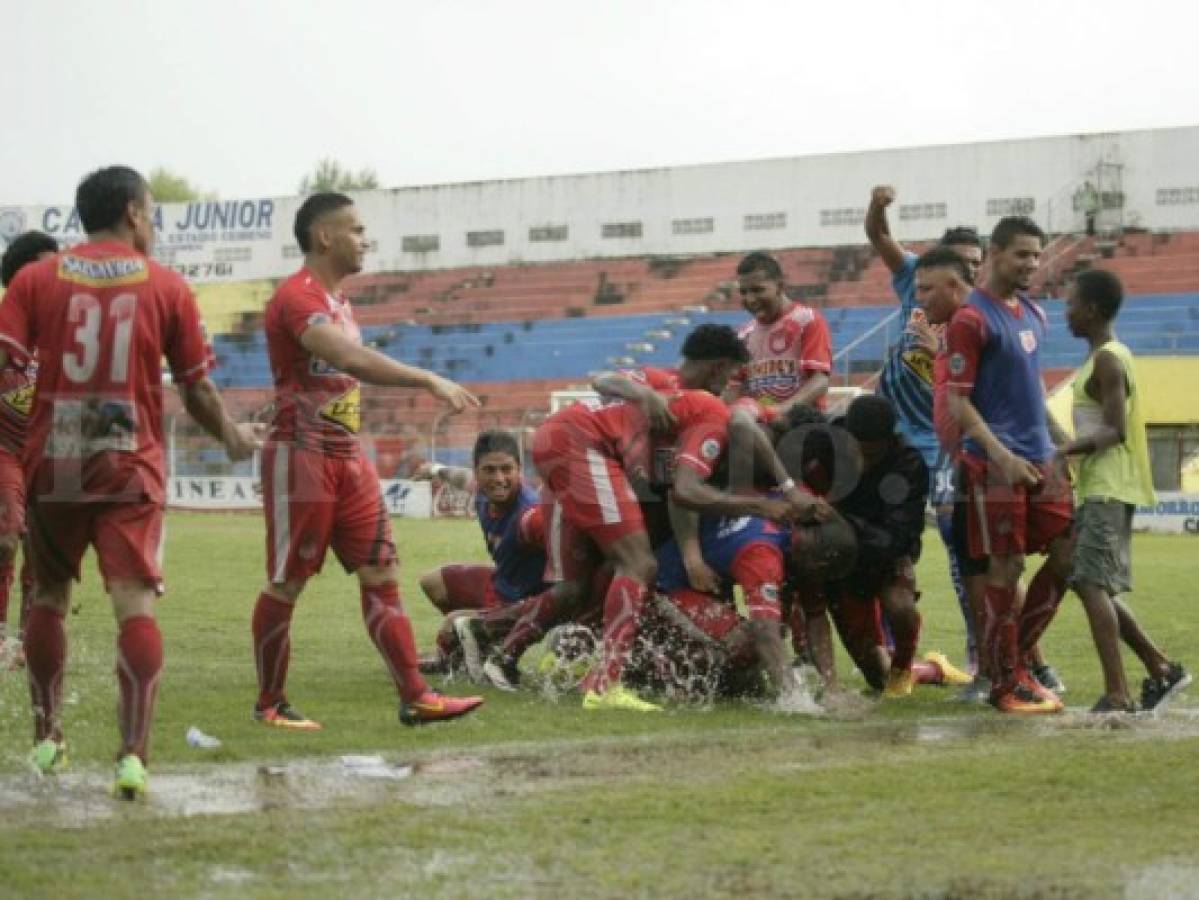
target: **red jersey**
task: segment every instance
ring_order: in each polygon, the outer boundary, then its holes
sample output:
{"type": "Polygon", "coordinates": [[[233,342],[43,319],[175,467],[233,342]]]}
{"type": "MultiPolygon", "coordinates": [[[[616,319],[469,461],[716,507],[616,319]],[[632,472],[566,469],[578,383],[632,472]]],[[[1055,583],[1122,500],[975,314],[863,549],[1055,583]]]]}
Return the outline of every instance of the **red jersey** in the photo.
{"type": "Polygon", "coordinates": [[[670,432],[651,432],[640,406],[620,401],[596,408],[588,403],[578,403],[556,414],[554,418],[577,427],[594,447],[611,457],[620,460],[626,472],[656,485],[670,485],[676,465],[685,465],[706,479],[728,444],[729,410],[722,401],[706,391],[682,389],[671,397],[667,404],[677,423],[670,432]]]}
{"type": "Polygon", "coordinates": [[[320,451],[335,457],[354,457],[360,452],[361,399],[359,381],[311,354],[300,343],[301,336],[309,326],[335,324],[355,343],[361,344],[361,334],[354,320],[350,303],[338,294],[329,293],[312,273],[303,268],[279,286],[266,307],[265,328],[268,353],[276,391],[276,410],[271,439],[320,451]]]}
{"type": "Polygon", "coordinates": [[[933,360],[933,413],[934,429],[939,443],[943,451],[956,459],[959,453],[962,434],[960,426],[950,412],[948,404],[948,387],[950,374],[948,353],[940,352],[933,360]]]}
{"type": "Polygon", "coordinates": [[[83,491],[63,497],[72,501],[130,499],[165,502],[165,483],[162,423],[162,360],[165,355],[176,384],[191,384],[205,376],[214,362],[194,297],[181,277],[121,242],[89,242],[24,268],[14,280],[0,308],[0,339],[17,366],[27,366],[37,349],[36,401],[29,424],[25,458],[35,497],[49,491],[83,491]]]}
{"type": "MultiPolygon", "coordinates": [[[[831,373],[831,338],[826,320],[817,310],[800,304],[795,304],[771,325],[763,325],[753,318],[738,333],[749,351],[752,360],[734,377],[734,384],[741,392],[765,405],[783,405],[797,394],[812,373],[831,373]]],[[[815,404],[823,409],[826,401],[823,397],[815,404]]]]}
{"type": "Polygon", "coordinates": [[[35,393],[36,363],[32,363],[23,369],[13,365],[7,365],[0,373],[0,447],[19,458],[23,453],[30,414],[32,410],[35,393]]]}

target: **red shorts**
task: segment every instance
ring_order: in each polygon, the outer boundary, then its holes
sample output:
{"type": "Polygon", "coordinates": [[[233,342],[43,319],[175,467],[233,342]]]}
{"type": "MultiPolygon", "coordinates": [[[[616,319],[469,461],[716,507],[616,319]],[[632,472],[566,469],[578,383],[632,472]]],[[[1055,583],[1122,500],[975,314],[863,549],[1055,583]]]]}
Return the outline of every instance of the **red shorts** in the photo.
{"type": "Polygon", "coordinates": [[[541,494],[541,510],[545,526],[546,568],[543,580],[548,583],[566,582],[590,586],[592,577],[604,561],[604,555],[598,544],[584,530],[573,525],[565,514],[563,506],[548,488],[543,487],[541,494]]]}
{"type": "Polygon", "coordinates": [[[603,549],[628,534],[646,530],[639,501],[620,463],[597,448],[592,440],[571,423],[551,419],[537,430],[533,443],[533,461],[540,475],[559,505],[564,524],[589,537],[603,549]]]}
{"type": "Polygon", "coordinates": [[[389,517],[383,501],[378,477],[371,461],[362,455],[349,458],[331,457],[317,451],[286,444],[271,443],[263,450],[262,465],[264,505],[267,529],[267,574],[272,584],[311,577],[321,570],[327,550],[331,548],[348,573],[365,566],[384,566],[398,561],[389,517]]]}
{"type": "Polygon", "coordinates": [[[0,534],[23,534],[26,528],[25,515],[26,500],[25,477],[19,457],[6,449],[0,448],[0,534]]]}
{"type": "Polygon", "coordinates": [[[38,583],[46,585],[80,579],[80,563],[89,545],[96,548],[100,570],[106,585],[113,580],[141,581],[153,584],[161,591],[161,565],[164,534],[162,505],[148,501],[129,503],[72,503],[36,500],[30,505],[28,543],[33,560],[34,575],[38,583]]]}
{"type": "Polygon", "coordinates": [[[440,573],[447,595],[443,607],[448,611],[486,609],[496,608],[505,604],[495,589],[493,580],[494,566],[482,565],[454,564],[441,567],[440,573]]]}
{"type": "Polygon", "coordinates": [[[703,633],[716,640],[723,641],[742,621],[735,608],[704,593],[688,589],[684,589],[670,593],[669,601],[676,607],[703,633]]]}
{"type": "Polygon", "coordinates": [[[1069,532],[1073,517],[1073,496],[1071,486],[1051,464],[1038,465],[1043,480],[1033,488],[1008,485],[996,466],[974,456],[966,456],[962,465],[964,480],[963,490],[968,504],[967,529],[970,557],[1008,556],[1045,551],[1054,539],[1069,532]]]}

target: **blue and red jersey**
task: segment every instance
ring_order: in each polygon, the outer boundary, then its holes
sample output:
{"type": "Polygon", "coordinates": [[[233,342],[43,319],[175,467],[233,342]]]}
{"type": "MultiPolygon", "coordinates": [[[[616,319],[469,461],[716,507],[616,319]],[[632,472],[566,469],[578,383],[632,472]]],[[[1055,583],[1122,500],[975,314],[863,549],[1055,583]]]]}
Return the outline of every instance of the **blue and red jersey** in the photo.
{"type": "Polygon", "coordinates": [[[920,310],[915,293],[915,254],[904,253],[904,266],[892,278],[893,289],[900,302],[900,319],[905,329],[884,362],[878,385],[878,393],[891,401],[896,411],[898,429],[921,454],[930,470],[936,465],[940,449],[934,429],[934,406],[933,399],[934,375],[933,356],[920,346],[907,326],[920,310]]]}
{"type": "MultiPolygon", "coordinates": [[[[1047,333],[1047,319],[1040,307],[1021,295],[1014,306],[980,289],[975,289],[951,320],[947,334],[948,389],[967,396],[1001,444],[1016,455],[1033,463],[1043,463],[1053,456],[1054,446],[1050,438],[1040,365],[1039,352],[1047,333]]],[[[967,436],[964,441],[965,452],[976,457],[986,457],[982,447],[967,436]]]]}
{"type": "MultiPolygon", "coordinates": [[[[792,535],[789,527],[761,518],[748,516],[738,517],[700,516],[699,533],[701,553],[708,566],[722,578],[733,578],[733,565],[740,554],[750,546],[761,543],[776,547],[785,554],[791,545],[792,535]]],[[[689,583],[677,540],[673,536],[657,549],[658,569],[657,581],[659,589],[669,592],[688,587],[689,583]]]]}
{"type": "Polygon", "coordinates": [[[477,517],[483,532],[489,553],[495,565],[492,582],[497,594],[507,603],[516,602],[544,590],[548,586],[542,581],[547,562],[544,549],[544,529],[542,525],[537,493],[526,485],[521,485],[513,503],[505,508],[496,507],[481,493],[477,493],[474,500],[477,517]]]}

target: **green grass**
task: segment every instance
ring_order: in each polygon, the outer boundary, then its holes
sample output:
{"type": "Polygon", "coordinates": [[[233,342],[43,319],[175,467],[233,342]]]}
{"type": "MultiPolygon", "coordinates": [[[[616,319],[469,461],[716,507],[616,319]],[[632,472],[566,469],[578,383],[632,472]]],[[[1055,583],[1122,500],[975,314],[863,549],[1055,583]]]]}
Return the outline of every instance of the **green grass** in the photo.
{"type": "MultiPolygon", "coordinates": [[[[921,687],[908,702],[884,704],[853,720],[790,719],[742,705],[673,710],[660,716],[583,713],[574,697],[551,703],[533,692],[510,696],[489,690],[484,710],[463,722],[411,731],[397,724],[394,692],[360,622],[356,585],[332,563],[302,597],[294,625],[289,694],[298,707],[327,725],[320,734],[286,734],[250,723],[255,681],[247,620],[263,578],[262,524],[256,517],[171,514],[168,527],[167,594],[159,609],[168,654],[154,733],[150,803],[118,806],[102,795],[115,745],[112,617],[91,570],[77,593],[78,614],[71,618],[66,718],[74,778],[39,784],[21,770],[30,741],[27,689],[19,675],[0,678],[0,896],[707,896],[1000,897],[1185,896],[1199,884],[1199,816],[1193,767],[1199,747],[1199,710],[1185,698],[1168,718],[1112,729],[1071,714],[1045,722],[1015,721],[948,702],[946,691],[921,687]],[[329,774],[344,753],[377,753],[417,768],[407,781],[352,784],[329,774]],[[248,811],[227,814],[179,816],[182,801],[212,795],[248,811]],[[193,724],[223,739],[219,752],[189,749],[183,734],[193,724]],[[260,765],[285,766],[279,778],[257,774],[260,765]]],[[[1149,632],[1174,656],[1199,664],[1192,601],[1194,538],[1137,536],[1133,556],[1141,590],[1132,600],[1149,632]]],[[[430,643],[438,618],[416,588],[418,574],[447,560],[482,557],[482,543],[472,523],[397,521],[405,599],[423,646],[430,643]]],[[[1084,616],[1071,596],[1048,633],[1044,648],[1069,685],[1071,706],[1089,706],[1101,688],[1084,616]]],[[[931,532],[920,568],[926,648],[961,656],[960,620],[949,598],[940,544],[931,532]]],[[[1127,659],[1130,678],[1141,678],[1135,659],[1127,659]]]]}

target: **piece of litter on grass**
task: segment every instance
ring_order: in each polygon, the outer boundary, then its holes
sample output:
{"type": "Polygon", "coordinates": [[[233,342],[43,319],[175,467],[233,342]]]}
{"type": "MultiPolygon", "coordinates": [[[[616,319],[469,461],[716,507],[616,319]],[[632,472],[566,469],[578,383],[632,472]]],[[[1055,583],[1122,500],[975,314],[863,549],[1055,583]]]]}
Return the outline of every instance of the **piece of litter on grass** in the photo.
{"type": "Polygon", "coordinates": [[[186,733],[186,740],[188,745],[194,748],[207,750],[218,749],[222,746],[222,742],[214,736],[206,734],[194,725],[189,727],[186,733]]]}

